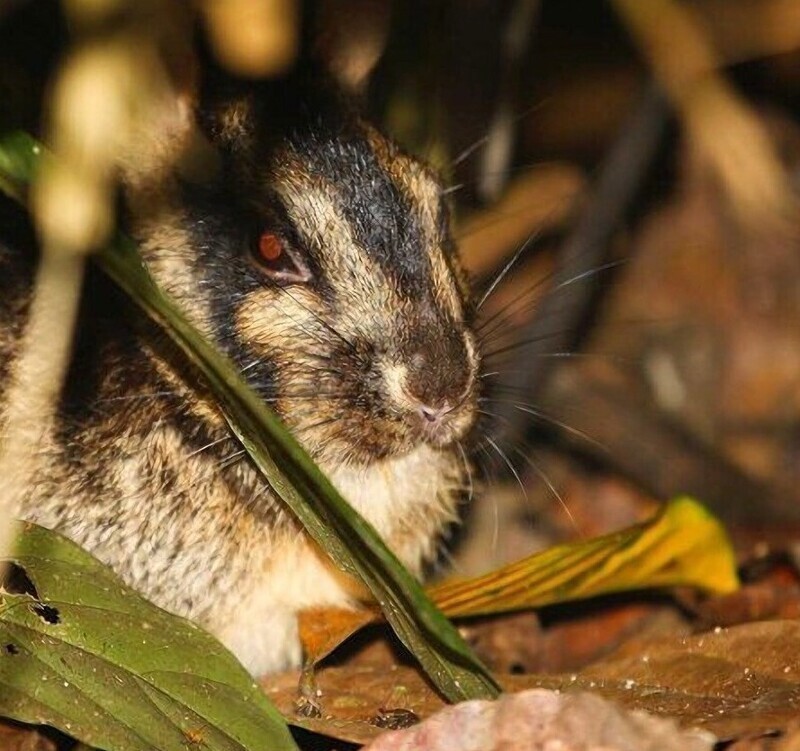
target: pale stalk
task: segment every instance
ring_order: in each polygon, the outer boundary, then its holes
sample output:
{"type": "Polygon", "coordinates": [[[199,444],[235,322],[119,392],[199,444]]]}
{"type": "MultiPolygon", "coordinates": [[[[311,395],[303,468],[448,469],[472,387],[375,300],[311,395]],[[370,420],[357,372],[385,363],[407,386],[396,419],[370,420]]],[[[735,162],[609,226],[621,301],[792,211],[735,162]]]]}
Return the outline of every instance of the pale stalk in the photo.
{"type": "Polygon", "coordinates": [[[678,111],[689,136],[710,165],[740,221],[752,228],[790,230],[794,223],[795,207],[789,180],[766,131],[753,110],[719,71],[721,64],[719,56],[702,28],[702,24],[691,6],[671,0],[611,0],[650,63],[656,76],[678,111]]]}
{"type": "Polygon", "coordinates": [[[0,446],[0,479],[4,486],[0,499],[0,556],[8,555],[12,543],[10,522],[25,493],[35,479],[37,461],[44,439],[52,426],[54,411],[69,359],[74,323],[78,308],[84,261],[83,256],[56,248],[45,248],[36,275],[29,317],[22,337],[18,356],[12,365],[6,397],[2,439],[0,446]]]}

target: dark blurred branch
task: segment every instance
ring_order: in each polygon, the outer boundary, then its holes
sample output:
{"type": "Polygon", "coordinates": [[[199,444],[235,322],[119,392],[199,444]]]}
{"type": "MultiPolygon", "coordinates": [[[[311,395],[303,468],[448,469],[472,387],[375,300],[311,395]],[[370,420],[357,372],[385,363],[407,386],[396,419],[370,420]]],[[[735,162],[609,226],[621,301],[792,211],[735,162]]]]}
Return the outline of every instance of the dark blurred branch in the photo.
{"type": "MultiPolygon", "coordinates": [[[[632,116],[609,151],[581,214],[559,253],[558,266],[549,289],[531,322],[519,335],[519,341],[529,341],[533,343],[520,349],[520,354],[500,382],[500,388],[519,396],[519,402],[534,402],[542,391],[556,361],[548,353],[571,351],[577,342],[579,330],[593,302],[597,278],[596,271],[609,259],[608,246],[639,192],[660,145],[669,114],[666,102],[655,86],[651,85],[638,103],[632,116]]],[[[507,441],[516,439],[524,428],[525,415],[510,403],[502,410],[502,438],[507,441]]]]}
{"type": "Polygon", "coordinates": [[[589,454],[604,465],[610,465],[657,498],[665,499],[684,494],[691,495],[706,504],[725,521],[756,524],[774,519],[800,519],[800,508],[792,494],[785,489],[772,487],[750,476],[727,460],[701,439],[625,388],[592,375],[587,369],[572,365],[559,371],[559,378],[548,383],[541,399],[547,415],[593,437],[594,445],[566,433],[560,436],[566,444],[585,456],[589,454]],[[595,445],[603,446],[602,453],[595,445]]]}

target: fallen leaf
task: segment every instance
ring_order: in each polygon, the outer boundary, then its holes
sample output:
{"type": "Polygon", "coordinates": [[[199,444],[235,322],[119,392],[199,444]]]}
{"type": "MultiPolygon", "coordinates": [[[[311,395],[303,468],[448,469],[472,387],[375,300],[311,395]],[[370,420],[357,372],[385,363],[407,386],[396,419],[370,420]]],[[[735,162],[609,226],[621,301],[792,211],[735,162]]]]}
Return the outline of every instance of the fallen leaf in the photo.
{"type": "Polygon", "coordinates": [[[0,724],[0,747],[5,751],[58,751],[55,741],[43,735],[37,728],[18,724],[3,720],[0,724]]]}
{"type": "Polygon", "coordinates": [[[610,695],[626,704],[677,718],[683,723],[708,729],[724,739],[774,732],[785,726],[800,713],[800,621],[777,620],[750,623],[730,628],[721,628],[695,635],[659,640],[633,655],[621,654],[599,662],[581,671],[581,681],[590,680],[603,695],[610,695]]]}
{"type": "MultiPolygon", "coordinates": [[[[681,727],[705,729],[724,740],[776,732],[786,727],[800,715],[800,621],[766,621],[692,635],[659,639],[645,645],[637,642],[635,654],[619,653],[572,674],[549,675],[497,676],[506,692],[545,688],[566,692],[591,691],[631,709],[645,710],[651,714],[674,719],[681,727]]],[[[284,673],[261,684],[290,723],[346,741],[365,744],[383,731],[371,721],[383,710],[395,709],[396,697],[402,696],[399,708],[411,711],[422,720],[445,706],[442,700],[416,671],[409,667],[377,665],[323,667],[316,673],[323,716],[317,719],[296,718],[294,711],[299,676],[297,672],[284,673]]]]}
{"type": "Polygon", "coordinates": [[[557,546],[483,576],[461,582],[445,583],[429,590],[430,596],[449,617],[483,615],[539,606],[639,588],[690,586],[721,593],[731,592],[738,587],[733,553],[725,531],[717,520],[694,500],[683,497],[670,501],[652,521],[583,542],[557,546]]]}
{"type": "Polygon", "coordinates": [[[355,609],[335,608],[319,608],[305,609],[298,614],[298,629],[305,659],[312,664],[317,663],[363,627],[380,619],[380,613],[374,609],[362,608],[355,609]]]}

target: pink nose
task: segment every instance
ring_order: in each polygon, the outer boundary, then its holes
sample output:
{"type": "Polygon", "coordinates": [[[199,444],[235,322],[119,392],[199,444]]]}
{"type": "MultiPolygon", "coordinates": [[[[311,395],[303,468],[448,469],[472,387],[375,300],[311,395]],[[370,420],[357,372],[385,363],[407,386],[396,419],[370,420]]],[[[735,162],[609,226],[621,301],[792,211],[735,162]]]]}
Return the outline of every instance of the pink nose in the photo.
{"type": "Polygon", "coordinates": [[[440,421],[445,416],[453,410],[453,407],[446,401],[439,406],[434,407],[427,405],[421,403],[417,409],[426,422],[434,424],[440,421]]]}

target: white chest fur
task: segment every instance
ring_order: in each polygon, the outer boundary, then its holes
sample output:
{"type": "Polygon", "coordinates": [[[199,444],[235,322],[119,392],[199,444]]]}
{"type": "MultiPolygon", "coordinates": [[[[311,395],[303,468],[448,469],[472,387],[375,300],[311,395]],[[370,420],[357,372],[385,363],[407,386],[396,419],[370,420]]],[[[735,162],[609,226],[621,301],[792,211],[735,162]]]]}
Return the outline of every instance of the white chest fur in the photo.
{"type": "MultiPolygon", "coordinates": [[[[339,572],[325,554],[302,535],[276,542],[258,579],[238,603],[234,613],[227,612],[223,622],[212,625],[212,629],[255,676],[300,663],[301,656],[297,630],[297,612],[305,608],[330,606],[349,607],[363,593],[353,581],[339,572]]],[[[335,485],[356,509],[370,522],[403,562],[418,575],[423,561],[434,552],[437,534],[445,523],[453,519],[463,469],[455,455],[424,446],[406,456],[376,464],[367,469],[335,469],[328,473],[335,485]]]]}

